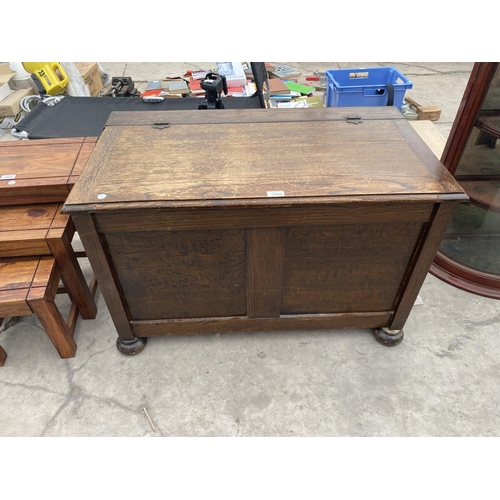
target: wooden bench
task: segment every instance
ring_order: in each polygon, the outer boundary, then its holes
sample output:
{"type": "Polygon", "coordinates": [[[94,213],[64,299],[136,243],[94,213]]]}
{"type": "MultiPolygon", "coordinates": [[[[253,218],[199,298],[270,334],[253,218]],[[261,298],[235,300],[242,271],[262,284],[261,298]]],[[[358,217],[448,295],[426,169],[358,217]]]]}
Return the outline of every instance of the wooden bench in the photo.
{"type": "MultiPolygon", "coordinates": [[[[86,256],[84,252],[75,252],[72,246],[72,241],[75,234],[75,227],[70,217],[59,213],[64,203],[42,203],[40,204],[5,206],[0,208],[0,280],[8,280],[3,284],[9,288],[4,289],[0,299],[0,319],[4,316],[18,316],[36,313],[42,323],[42,317],[52,318],[44,326],[49,336],[53,335],[64,338],[68,337],[68,333],[62,334],[61,321],[54,305],[49,299],[36,302],[34,306],[12,290],[26,290],[26,264],[13,265],[16,258],[29,258],[33,260],[50,257],[56,262],[58,271],[52,271],[59,274],[65,287],[59,290],[67,292],[74,306],[69,321],[69,331],[73,332],[79,312],[83,319],[92,319],[96,318],[97,308],[94,300],[97,284],[94,277],[88,286],[77,258],[86,256]],[[21,313],[11,306],[13,301],[19,308],[19,301],[24,301],[21,313]],[[44,308],[44,314],[35,312],[37,307],[44,308]]],[[[58,342],[61,348],[62,357],[67,357],[77,349],[72,339],[58,342]]],[[[0,367],[4,364],[6,357],[5,350],[0,350],[0,367]]],[[[31,297],[40,292],[39,287],[34,285],[31,297]]],[[[23,259],[18,262],[29,262],[23,259]]]]}
{"type": "Polygon", "coordinates": [[[63,203],[44,204],[23,205],[8,207],[0,207],[0,258],[31,256],[35,257],[46,256],[53,256],[58,264],[62,271],[62,280],[68,293],[77,306],[83,319],[95,319],[97,310],[93,297],[93,292],[87,284],[76,258],[85,256],[84,252],[78,253],[74,251],[71,243],[75,233],[75,227],[70,217],[60,213],[63,203]]]}
{"type": "MultiPolygon", "coordinates": [[[[0,215],[0,259],[26,256],[39,257],[52,255],[62,273],[62,280],[68,293],[84,319],[95,319],[96,309],[93,299],[96,288],[95,279],[89,288],[86,283],[76,258],[85,254],[72,251],[71,243],[75,230],[71,221],[58,213],[59,205],[46,205],[55,202],[64,202],[86,163],[95,146],[96,137],[42,140],[29,140],[0,142],[0,207],[11,207],[0,215]],[[29,208],[12,209],[13,206],[30,204],[29,208]],[[33,206],[41,202],[42,206],[33,206]]],[[[0,345],[0,367],[4,364],[7,355],[0,345]]]]}
{"type": "MultiPolygon", "coordinates": [[[[67,320],[64,320],[60,310],[55,302],[55,298],[61,276],[61,270],[54,257],[46,256],[36,257],[0,258],[0,317],[36,315],[46,333],[49,337],[61,358],[70,358],[75,356],[77,347],[73,337],[78,314],[78,310],[73,300],[67,320]]],[[[5,350],[1,349],[0,354],[0,367],[4,364],[6,356],[5,350]]]]}

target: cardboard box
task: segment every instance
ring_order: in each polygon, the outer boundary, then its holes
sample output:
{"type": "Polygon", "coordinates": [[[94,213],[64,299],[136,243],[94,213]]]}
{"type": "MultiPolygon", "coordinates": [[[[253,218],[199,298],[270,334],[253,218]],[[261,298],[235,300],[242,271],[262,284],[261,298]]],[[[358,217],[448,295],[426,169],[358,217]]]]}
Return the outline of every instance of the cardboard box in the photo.
{"type": "Polygon", "coordinates": [[[83,78],[86,85],[88,86],[91,96],[94,97],[98,96],[103,87],[98,64],[97,62],[78,62],[80,63],[75,63],[77,68],[81,74],[83,78]]]}
{"type": "Polygon", "coordinates": [[[5,94],[8,90],[8,86],[13,91],[22,89],[33,88],[35,95],[39,93],[35,83],[31,77],[15,78],[16,73],[17,72],[11,69],[9,63],[0,64],[0,89],[5,89],[0,91],[0,101],[5,98],[5,94]]]}
{"type": "Polygon", "coordinates": [[[10,87],[8,83],[4,83],[3,85],[0,85],[0,102],[7,98],[13,91],[10,87]]]}
{"type": "Polygon", "coordinates": [[[0,102],[0,117],[8,117],[17,115],[22,110],[20,106],[20,102],[23,97],[30,95],[35,95],[34,89],[30,88],[28,89],[24,89],[18,90],[13,92],[0,102]]]}
{"type": "Polygon", "coordinates": [[[0,101],[8,97],[12,92],[12,90],[9,83],[12,78],[16,73],[10,69],[9,63],[0,64],[0,101]]]}

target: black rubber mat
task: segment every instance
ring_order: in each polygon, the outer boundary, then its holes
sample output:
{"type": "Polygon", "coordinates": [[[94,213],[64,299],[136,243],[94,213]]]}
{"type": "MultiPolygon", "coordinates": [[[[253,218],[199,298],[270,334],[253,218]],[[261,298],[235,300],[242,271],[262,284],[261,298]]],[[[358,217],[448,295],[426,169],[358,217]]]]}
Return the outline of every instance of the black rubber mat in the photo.
{"type": "MultiPolygon", "coordinates": [[[[21,120],[15,128],[19,132],[26,132],[29,139],[42,139],[80,137],[99,137],[111,112],[118,111],[196,110],[204,98],[184,98],[166,99],[157,103],[148,103],[137,97],[76,97],[66,96],[61,102],[54,106],[48,106],[39,102],[27,116],[21,120]]],[[[253,97],[221,97],[225,109],[238,109],[261,108],[261,101],[256,93],[253,97]]],[[[200,112],[224,112],[224,110],[200,110],[200,112]]]]}

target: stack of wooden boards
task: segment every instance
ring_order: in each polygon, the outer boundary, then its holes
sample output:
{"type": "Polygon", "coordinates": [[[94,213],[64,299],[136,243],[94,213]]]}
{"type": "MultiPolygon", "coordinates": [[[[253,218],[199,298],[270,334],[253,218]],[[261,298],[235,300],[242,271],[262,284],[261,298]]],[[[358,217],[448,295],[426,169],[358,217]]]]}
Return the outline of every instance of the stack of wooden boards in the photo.
{"type": "MultiPolygon", "coordinates": [[[[84,319],[94,319],[96,315],[95,294],[97,285],[94,278],[88,285],[77,259],[85,256],[85,252],[75,252],[72,245],[75,229],[70,217],[60,213],[62,206],[95,146],[96,138],[73,138],[67,139],[8,141],[0,143],[0,318],[30,315],[36,315],[60,356],[64,358],[74,357],[77,347],[73,337],[78,314],[84,319]],[[71,300],[71,308],[66,321],[55,302],[56,293],[66,292],[71,300]],[[61,279],[64,287],[58,286],[61,279]]],[[[4,365],[7,354],[0,346],[0,366],[4,365]]]]}

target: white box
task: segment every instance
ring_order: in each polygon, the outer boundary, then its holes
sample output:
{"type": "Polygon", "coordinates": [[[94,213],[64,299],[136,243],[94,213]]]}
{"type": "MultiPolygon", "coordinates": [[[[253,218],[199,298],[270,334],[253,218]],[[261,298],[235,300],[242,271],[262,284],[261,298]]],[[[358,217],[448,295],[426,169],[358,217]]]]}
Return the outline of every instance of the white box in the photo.
{"type": "Polygon", "coordinates": [[[7,97],[13,92],[9,84],[12,78],[15,74],[15,71],[12,71],[8,63],[3,63],[5,64],[0,64],[0,102],[7,97]]]}
{"type": "Polygon", "coordinates": [[[0,86],[0,102],[2,101],[12,93],[13,91],[10,87],[8,83],[6,83],[0,86]]]}
{"type": "Polygon", "coordinates": [[[247,82],[247,78],[245,74],[243,66],[241,62],[218,62],[217,65],[219,74],[226,77],[227,85],[229,87],[234,87],[245,86],[247,82]]]}

